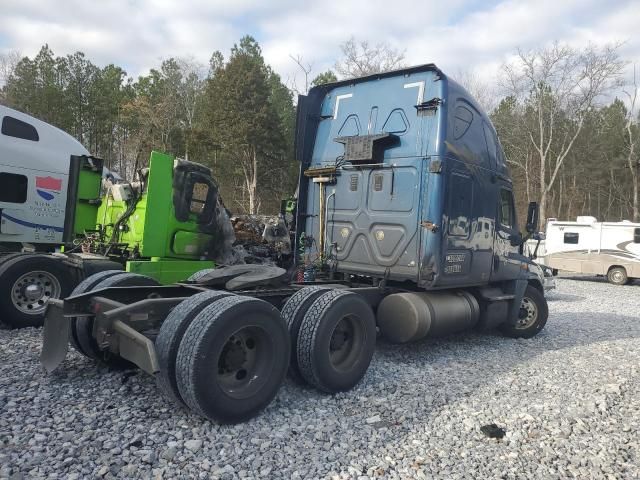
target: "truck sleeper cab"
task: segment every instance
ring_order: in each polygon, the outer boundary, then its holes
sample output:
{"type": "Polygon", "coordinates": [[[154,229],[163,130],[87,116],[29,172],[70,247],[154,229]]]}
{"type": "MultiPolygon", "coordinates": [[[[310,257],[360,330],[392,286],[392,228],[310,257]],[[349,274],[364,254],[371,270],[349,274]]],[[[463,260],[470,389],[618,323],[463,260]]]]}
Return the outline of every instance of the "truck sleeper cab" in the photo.
{"type": "MultiPolygon", "coordinates": [[[[521,253],[522,238],[518,228],[513,196],[513,186],[502,149],[489,118],[467,92],[433,65],[425,65],[396,72],[316,87],[300,100],[297,133],[298,159],[301,163],[298,212],[299,251],[304,251],[304,261],[322,260],[334,278],[358,276],[415,291],[418,298],[427,298],[417,292],[432,292],[428,298],[437,298],[452,290],[470,292],[478,303],[478,311],[469,322],[447,322],[453,331],[476,324],[483,329],[508,324],[519,313],[520,298],[527,286],[543,292],[542,270],[521,253]]],[[[409,310],[396,311],[396,317],[410,318],[409,310]]],[[[384,322],[393,325],[403,324],[401,320],[384,322]]]]}
{"type": "MultiPolygon", "coordinates": [[[[524,238],[519,233],[513,201],[512,184],[496,134],[487,116],[467,93],[432,64],[319,86],[299,98],[296,131],[296,154],[300,170],[295,220],[296,282],[291,284],[292,272],[272,267],[241,265],[205,271],[197,280],[173,286],[149,286],[141,275],[88,278],[81,291],[62,302],[52,301],[45,322],[42,362],[48,370],[56,369],[66,354],[68,335],[78,351],[89,357],[112,363],[125,360],[156,376],[160,389],[168,398],[218,422],[237,422],[254,416],[273,399],[285,375],[328,393],[350,390],[365,375],[375,348],[377,329],[390,341],[402,343],[472,328],[485,330],[497,327],[510,337],[533,337],[543,328],[549,315],[542,285],[542,270],[520,252],[524,238]]],[[[536,232],[537,208],[530,204],[526,232],[536,232]]]]}

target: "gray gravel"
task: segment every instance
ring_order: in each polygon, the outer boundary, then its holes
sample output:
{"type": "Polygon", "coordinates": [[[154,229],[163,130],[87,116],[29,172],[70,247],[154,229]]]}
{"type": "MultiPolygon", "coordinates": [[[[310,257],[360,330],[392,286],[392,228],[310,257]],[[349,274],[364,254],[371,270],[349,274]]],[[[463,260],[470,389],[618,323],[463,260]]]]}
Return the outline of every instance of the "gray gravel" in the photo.
{"type": "Polygon", "coordinates": [[[616,287],[600,282],[560,279],[557,291],[550,294],[550,319],[545,330],[533,340],[512,340],[489,334],[468,334],[401,347],[379,342],[374,360],[365,380],[352,391],[331,397],[287,383],[269,408],[255,420],[237,426],[218,426],[168,404],[159,395],[152,378],[141,372],[108,372],[75,353],[69,355],[60,372],[48,378],[39,366],[40,330],[0,331],[0,478],[114,478],[188,478],[358,478],[377,477],[400,478],[640,478],[640,285],[616,287]],[[492,422],[507,430],[502,441],[486,437],[479,428],[492,422]]]}

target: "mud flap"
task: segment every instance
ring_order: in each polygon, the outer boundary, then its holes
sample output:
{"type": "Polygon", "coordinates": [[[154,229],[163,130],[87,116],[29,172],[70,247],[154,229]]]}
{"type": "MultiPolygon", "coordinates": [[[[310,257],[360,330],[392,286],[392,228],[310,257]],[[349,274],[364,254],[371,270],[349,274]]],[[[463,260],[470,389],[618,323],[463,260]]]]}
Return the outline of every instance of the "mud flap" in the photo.
{"type": "Polygon", "coordinates": [[[528,284],[528,278],[521,278],[514,281],[514,291],[513,289],[514,298],[512,301],[510,308],[507,322],[511,324],[511,325],[515,325],[519,317],[520,308],[524,294],[528,284]]]}
{"type": "Polygon", "coordinates": [[[62,362],[65,358],[68,350],[68,343],[70,332],[70,324],[71,318],[64,317],[63,305],[63,301],[52,299],[49,300],[44,322],[42,351],[40,357],[41,363],[49,374],[53,372],[62,362]]]}

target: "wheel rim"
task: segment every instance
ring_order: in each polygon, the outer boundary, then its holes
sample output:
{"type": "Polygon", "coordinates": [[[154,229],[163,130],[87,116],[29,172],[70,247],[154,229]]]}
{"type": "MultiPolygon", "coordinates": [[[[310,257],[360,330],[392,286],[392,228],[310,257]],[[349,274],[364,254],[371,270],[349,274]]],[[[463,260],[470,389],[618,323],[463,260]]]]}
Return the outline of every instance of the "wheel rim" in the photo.
{"type": "Polygon", "coordinates": [[[25,274],[18,278],[12,287],[11,294],[12,301],[14,308],[23,313],[31,315],[40,315],[44,313],[48,300],[52,298],[60,298],[61,292],[61,288],[59,280],[49,272],[43,271],[33,271],[25,274]]]}
{"type": "Polygon", "coordinates": [[[359,358],[363,343],[362,339],[363,333],[363,328],[357,317],[352,315],[348,315],[340,319],[336,325],[332,333],[329,348],[329,359],[334,369],[341,371],[347,371],[352,368],[359,358]]]}
{"type": "Polygon", "coordinates": [[[525,329],[529,328],[536,322],[538,315],[538,309],[535,303],[528,297],[524,297],[521,303],[518,320],[516,324],[516,329],[525,329]]]}
{"type": "Polygon", "coordinates": [[[611,277],[613,281],[617,283],[621,283],[623,280],[623,275],[621,271],[617,270],[616,270],[611,273],[611,277]]]}
{"type": "Polygon", "coordinates": [[[255,326],[250,326],[237,330],[227,339],[218,358],[217,365],[217,382],[225,393],[234,399],[244,399],[255,395],[264,385],[267,381],[275,355],[273,342],[265,329],[255,326]]]}

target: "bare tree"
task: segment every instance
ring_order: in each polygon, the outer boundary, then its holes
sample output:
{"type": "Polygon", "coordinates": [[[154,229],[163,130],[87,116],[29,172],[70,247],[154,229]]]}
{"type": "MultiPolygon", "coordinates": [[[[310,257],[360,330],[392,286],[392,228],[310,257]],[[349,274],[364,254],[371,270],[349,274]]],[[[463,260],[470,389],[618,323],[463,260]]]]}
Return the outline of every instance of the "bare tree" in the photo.
{"type": "Polygon", "coordinates": [[[373,45],[366,40],[358,41],[353,37],[340,45],[343,58],[335,63],[335,70],[343,77],[348,78],[353,78],[365,76],[388,71],[404,67],[405,54],[406,50],[401,51],[384,42],[373,45]]]}
{"type": "Polygon", "coordinates": [[[178,88],[178,100],[181,106],[185,132],[185,159],[189,160],[191,137],[193,133],[196,114],[201,96],[204,90],[206,74],[205,66],[199,62],[193,57],[183,57],[176,60],[180,70],[182,78],[178,88]]]}
{"type": "Polygon", "coordinates": [[[519,127],[524,129],[535,151],[539,168],[539,183],[540,217],[544,222],[547,212],[548,195],[556,180],[561,168],[582,130],[586,114],[602,96],[618,85],[624,65],[618,54],[618,45],[608,45],[603,47],[589,46],[581,50],[555,43],[551,47],[525,52],[519,49],[517,57],[513,62],[503,65],[503,84],[509,95],[515,96],[521,108],[529,113],[520,117],[526,120],[519,127]]]}
{"type": "Polygon", "coordinates": [[[304,80],[300,87],[297,82],[297,77],[295,74],[289,83],[290,83],[290,89],[297,95],[306,95],[309,89],[310,85],[310,76],[313,69],[313,64],[305,61],[301,55],[295,55],[289,54],[289,56],[292,60],[298,67],[302,73],[304,80]]]}
{"type": "Polygon", "coordinates": [[[630,85],[631,91],[628,89],[623,90],[628,100],[628,111],[625,126],[625,130],[627,143],[627,163],[630,172],[632,185],[632,220],[636,222],[640,221],[639,200],[639,182],[640,158],[638,150],[639,133],[638,130],[636,106],[639,86],[638,85],[636,65],[634,63],[633,67],[632,80],[630,85]]]}
{"type": "Polygon", "coordinates": [[[478,73],[471,69],[459,69],[457,73],[451,76],[469,92],[486,112],[491,112],[496,106],[496,101],[497,97],[496,93],[492,88],[490,82],[484,81],[478,73]]]}
{"type": "Polygon", "coordinates": [[[0,101],[4,100],[4,96],[3,91],[4,87],[13,73],[17,65],[22,57],[18,51],[10,51],[5,53],[0,53],[0,101]]]}

